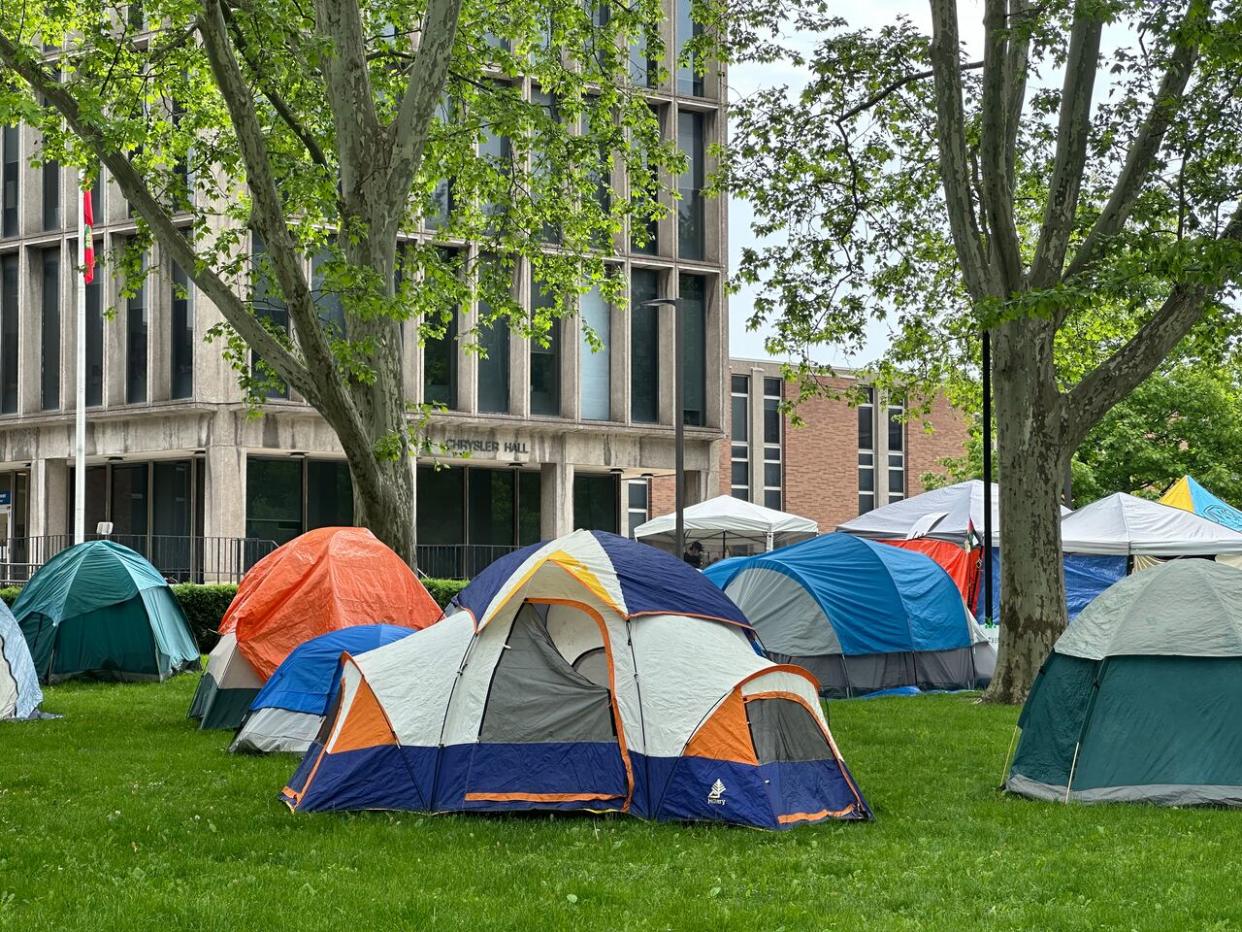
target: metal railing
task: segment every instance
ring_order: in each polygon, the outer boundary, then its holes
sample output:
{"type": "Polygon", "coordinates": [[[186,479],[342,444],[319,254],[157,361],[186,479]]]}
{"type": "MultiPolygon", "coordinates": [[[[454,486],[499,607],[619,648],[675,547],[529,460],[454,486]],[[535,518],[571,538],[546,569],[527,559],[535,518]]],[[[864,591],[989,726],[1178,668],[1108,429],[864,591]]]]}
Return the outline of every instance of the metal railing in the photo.
{"type": "MultiPolygon", "coordinates": [[[[274,540],[227,537],[196,537],[171,535],[87,534],[87,540],[109,539],[133,549],[148,559],[166,579],[175,582],[218,583],[238,583],[247,569],[277,546],[274,540]]],[[[33,573],[53,557],[73,544],[73,535],[63,534],[18,538],[0,542],[0,585],[19,585],[28,580],[33,573]]]]}
{"type": "Polygon", "coordinates": [[[416,550],[417,567],[422,576],[451,579],[471,579],[497,559],[520,548],[515,545],[417,545],[416,550]]]}

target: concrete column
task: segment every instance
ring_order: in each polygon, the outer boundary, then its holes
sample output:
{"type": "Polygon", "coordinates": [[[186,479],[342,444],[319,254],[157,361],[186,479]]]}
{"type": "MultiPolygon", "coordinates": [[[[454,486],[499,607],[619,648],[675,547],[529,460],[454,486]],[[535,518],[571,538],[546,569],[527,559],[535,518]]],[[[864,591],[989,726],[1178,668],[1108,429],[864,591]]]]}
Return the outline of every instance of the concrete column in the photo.
{"type": "MultiPolygon", "coordinates": [[[[676,328],[676,312],[674,307],[669,305],[660,305],[658,329],[659,334],[660,378],[658,389],[658,409],[659,423],[673,426],[676,417],[682,417],[681,412],[675,412],[675,386],[674,369],[676,362],[674,351],[677,339],[676,328]]],[[[671,273],[665,273],[663,295],[675,297],[668,292],[676,290],[675,276],[671,273]]]]}
{"type": "Polygon", "coordinates": [[[573,498],[574,467],[566,462],[550,462],[541,464],[541,536],[545,539],[551,539],[568,533],[574,529],[573,498]]]}
{"type": "MultiPolygon", "coordinates": [[[[204,535],[208,537],[245,537],[246,467],[246,450],[233,446],[214,442],[207,447],[206,462],[204,515],[204,535]]],[[[219,427],[219,418],[227,418],[232,415],[221,414],[213,427],[219,427]]]]}
{"type": "Polygon", "coordinates": [[[68,502],[68,465],[64,459],[37,458],[31,462],[29,501],[29,533],[31,537],[65,534],[67,530],[68,502]]]}
{"type": "MultiPolygon", "coordinates": [[[[581,395],[580,391],[581,367],[583,354],[591,353],[591,347],[584,345],[583,322],[579,313],[556,321],[553,326],[559,328],[560,338],[559,379],[559,408],[561,417],[579,421],[581,417],[581,395]]],[[[600,352],[608,352],[607,347],[600,352]]]]}

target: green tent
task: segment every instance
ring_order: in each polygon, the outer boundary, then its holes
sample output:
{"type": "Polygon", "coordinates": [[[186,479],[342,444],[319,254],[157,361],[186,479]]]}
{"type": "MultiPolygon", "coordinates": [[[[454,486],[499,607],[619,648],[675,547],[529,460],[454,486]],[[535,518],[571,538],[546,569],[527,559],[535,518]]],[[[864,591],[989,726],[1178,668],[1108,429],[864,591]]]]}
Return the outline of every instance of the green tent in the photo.
{"type": "Polygon", "coordinates": [[[13,605],[13,613],[30,648],[36,670],[42,682],[54,682],[81,675],[124,680],[162,680],[182,670],[199,668],[200,658],[184,614],[163,576],[137,552],[111,541],[92,541],[63,550],[35,573],[13,605]]]}
{"type": "Polygon", "coordinates": [[[1242,570],[1204,559],[1180,559],[1130,575],[1107,589],[1076,618],[1057,642],[1037,678],[1019,719],[1022,734],[1005,787],[1012,792],[1040,799],[1089,802],[1141,801],[1170,805],[1204,804],[1242,806],[1242,643],[1242,570]]]}

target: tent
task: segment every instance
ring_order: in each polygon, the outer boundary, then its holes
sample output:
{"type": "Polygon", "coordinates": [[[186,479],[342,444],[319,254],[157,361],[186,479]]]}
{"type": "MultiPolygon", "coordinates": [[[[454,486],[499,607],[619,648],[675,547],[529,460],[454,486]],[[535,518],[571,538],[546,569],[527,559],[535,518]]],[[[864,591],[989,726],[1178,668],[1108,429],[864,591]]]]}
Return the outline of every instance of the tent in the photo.
{"type": "Polygon", "coordinates": [[[1188,475],[1183,477],[1171,486],[1159,500],[1163,504],[1182,509],[1213,521],[1237,532],[1242,532],[1242,511],[1224,501],[1206,489],[1192,477],[1188,475]]]}
{"type": "Polygon", "coordinates": [[[1242,553],[1242,534],[1185,510],[1123,493],[1116,493],[1077,510],[1062,520],[1062,547],[1068,553],[1126,556],[1146,555],[1164,558],[1242,553]]]}
{"type": "Polygon", "coordinates": [[[13,605],[13,613],[25,637],[40,681],[54,682],[81,675],[123,680],[163,680],[178,672],[200,667],[200,656],[181,608],[163,576],[138,552],[109,540],[98,540],[76,545],[58,553],[34,574],[13,605]]]}
{"type": "MultiPolygon", "coordinates": [[[[777,543],[789,543],[818,533],[818,526],[815,521],[726,495],[722,495],[683,509],[684,530],[687,542],[696,540],[706,544],[720,542],[722,555],[727,555],[731,545],[741,544],[750,549],[770,550],[777,543]]],[[[675,529],[675,513],[670,513],[654,518],[634,528],[634,537],[649,543],[672,546],[675,529]]]]}
{"type": "Polygon", "coordinates": [[[577,531],[562,538],[520,550],[492,564],[458,595],[444,620],[397,642],[344,661],[336,708],[282,795],[293,810],[515,811],[532,809],[618,811],[656,820],[705,820],[776,829],[829,819],[867,819],[871,813],[833,742],[808,672],[766,661],[754,648],[750,628],[740,610],[698,572],[660,550],[604,532],[577,531]]]}
{"type": "MultiPolygon", "coordinates": [[[[982,540],[984,525],[983,493],[985,484],[980,480],[969,480],[929,491],[874,509],[838,526],[837,531],[873,539],[905,539],[926,538],[950,542],[960,546],[967,541],[973,526],[974,535],[982,540]]],[[[991,503],[993,543],[999,545],[1000,514],[999,509],[1000,488],[993,482],[991,503]]]]}
{"type": "Polygon", "coordinates": [[[412,629],[380,624],[356,626],[328,632],[303,643],[291,652],[268,680],[253,701],[242,725],[230,747],[232,751],[305,753],[321,728],[338,675],[342,654],[358,655],[410,635],[412,629]]]}
{"type": "Polygon", "coordinates": [[[823,696],[846,697],[897,689],[972,689],[987,685],[995,667],[995,653],[947,573],[927,556],[836,532],[756,557],[708,568],[705,572],[746,614],[772,660],[805,665],[820,681],[823,696]]]}
{"type": "Polygon", "coordinates": [[[14,617],[5,603],[0,602],[0,720],[11,719],[26,719],[38,716],[38,707],[42,700],[42,695],[34,665],[26,642],[14,617]]]}
{"type": "Polygon", "coordinates": [[[1021,735],[1005,787],[1012,792],[1040,799],[1089,802],[1141,801],[1171,805],[1204,804],[1242,805],[1242,673],[1242,571],[1207,560],[1177,560],[1124,578],[1093,602],[1059,638],[1038,676],[1019,719],[1021,735]]]}
{"type": "Polygon", "coordinates": [[[193,698],[189,714],[205,728],[237,728],[246,711],[264,683],[295,647],[320,634],[349,627],[383,622],[410,629],[428,626],[440,618],[440,608],[407,565],[366,528],[326,527],[308,532],[282,545],[259,561],[245,576],[220,625],[221,640],[209,655],[207,669],[193,698]]]}

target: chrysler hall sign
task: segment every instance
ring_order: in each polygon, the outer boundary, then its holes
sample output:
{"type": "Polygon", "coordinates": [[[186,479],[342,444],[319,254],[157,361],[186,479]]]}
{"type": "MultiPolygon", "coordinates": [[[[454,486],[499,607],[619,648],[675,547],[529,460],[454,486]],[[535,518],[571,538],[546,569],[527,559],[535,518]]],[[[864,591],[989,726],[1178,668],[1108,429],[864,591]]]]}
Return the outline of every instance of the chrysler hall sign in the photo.
{"type": "Polygon", "coordinates": [[[460,453],[496,453],[501,452],[515,454],[529,454],[529,448],[527,442],[521,441],[502,441],[477,439],[464,437],[449,437],[440,442],[444,449],[451,452],[460,453]]]}

